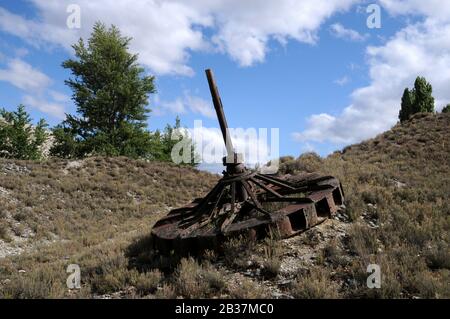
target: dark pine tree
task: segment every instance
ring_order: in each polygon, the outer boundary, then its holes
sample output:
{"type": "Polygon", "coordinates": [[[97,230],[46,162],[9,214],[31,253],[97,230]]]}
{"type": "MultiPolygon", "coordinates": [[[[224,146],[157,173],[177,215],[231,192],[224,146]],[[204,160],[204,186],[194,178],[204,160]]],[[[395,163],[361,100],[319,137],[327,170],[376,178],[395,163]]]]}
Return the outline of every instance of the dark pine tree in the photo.
{"type": "Polygon", "coordinates": [[[401,103],[401,108],[399,114],[399,118],[401,122],[408,120],[408,119],[412,113],[413,101],[413,95],[408,88],[405,88],[402,98],[401,103]]]}
{"type": "Polygon", "coordinates": [[[432,88],[431,84],[427,82],[427,80],[423,77],[417,77],[414,84],[414,92],[413,113],[424,112],[430,112],[430,113],[434,112],[434,98],[432,95],[432,88]]]}

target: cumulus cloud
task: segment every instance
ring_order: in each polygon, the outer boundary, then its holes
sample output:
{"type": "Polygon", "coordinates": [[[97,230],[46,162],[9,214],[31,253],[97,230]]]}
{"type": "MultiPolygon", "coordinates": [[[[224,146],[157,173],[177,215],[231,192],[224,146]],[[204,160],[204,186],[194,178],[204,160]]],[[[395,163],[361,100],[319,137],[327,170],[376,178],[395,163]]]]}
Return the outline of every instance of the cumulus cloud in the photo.
{"type": "Polygon", "coordinates": [[[209,118],[213,118],[216,116],[212,105],[210,102],[202,98],[195,96],[189,95],[191,94],[186,93],[185,98],[186,104],[189,109],[194,113],[197,113],[209,118]]]}
{"type": "MultiPolygon", "coordinates": [[[[299,141],[331,142],[338,144],[346,144],[360,141],[371,137],[391,127],[397,121],[401,98],[404,88],[412,86],[417,75],[424,76],[433,84],[433,94],[436,99],[436,106],[437,110],[450,101],[450,72],[450,23],[443,20],[441,10],[446,11],[450,7],[450,3],[437,6],[437,2],[430,1],[431,6],[436,5],[432,15],[425,18],[421,21],[407,26],[398,32],[382,46],[368,46],[366,50],[369,67],[369,74],[371,82],[368,86],[356,89],[351,95],[352,103],[339,114],[319,114],[309,117],[305,131],[293,133],[294,138],[299,141]]],[[[411,8],[414,1],[409,2],[403,1],[397,5],[392,1],[384,0],[383,3],[396,14],[409,14],[411,8]]],[[[423,8],[423,13],[430,14],[430,9],[418,4],[417,10],[423,8]]]]}
{"type": "Polygon", "coordinates": [[[48,92],[52,99],[57,102],[68,102],[70,99],[70,97],[60,92],[52,90],[48,90],[50,91],[48,92]]]}
{"type": "Polygon", "coordinates": [[[366,40],[369,36],[367,34],[363,35],[361,34],[357,31],[352,29],[346,28],[341,24],[339,23],[335,23],[330,26],[330,30],[332,34],[333,35],[338,38],[359,42],[366,40]]]}
{"type": "Polygon", "coordinates": [[[23,99],[23,104],[24,104],[40,111],[51,115],[56,118],[60,119],[64,119],[65,117],[64,106],[58,103],[52,102],[47,101],[47,100],[40,97],[37,97],[29,95],[25,95],[23,99]]]}
{"type": "Polygon", "coordinates": [[[215,118],[215,114],[214,109],[211,102],[200,97],[192,95],[186,90],[183,97],[179,97],[172,101],[160,101],[158,97],[155,101],[156,108],[155,109],[155,115],[164,115],[166,111],[171,113],[178,114],[183,114],[189,111],[195,114],[199,114],[205,117],[211,118],[215,118]]]}
{"type": "Polygon", "coordinates": [[[5,81],[26,92],[22,102],[26,105],[32,107],[59,119],[64,118],[64,106],[60,102],[67,102],[69,98],[65,95],[56,91],[48,89],[52,82],[49,77],[26,62],[18,58],[13,59],[9,59],[5,69],[0,69],[0,81],[5,81]],[[44,97],[47,92],[50,96],[52,101],[48,101],[44,97]]]}
{"type": "Polygon", "coordinates": [[[272,1],[250,0],[245,1],[237,0],[192,0],[188,1],[176,0],[159,0],[137,1],[116,0],[112,3],[106,0],[91,1],[87,0],[63,0],[59,1],[31,0],[38,10],[38,18],[31,20],[12,13],[0,7],[0,29],[20,37],[38,47],[48,43],[64,47],[69,51],[71,45],[80,37],[88,37],[95,21],[100,20],[108,24],[116,24],[125,35],[134,37],[131,49],[140,54],[140,62],[158,74],[175,74],[190,75],[194,72],[188,64],[189,53],[195,51],[219,51],[227,54],[242,66],[249,66],[264,60],[268,50],[268,42],[272,39],[284,43],[289,39],[313,44],[317,39],[317,32],[321,24],[328,18],[337,12],[347,10],[359,0],[288,0],[272,1]],[[69,29],[66,25],[67,14],[66,7],[73,2],[81,7],[81,29],[69,29]]]}
{"type": "Polygon", "coordinates": [[[268,50],[267,45],[268,41],[272,39],[285,43],[289,39],[307,43],[315,43],[317,39],[317,31],[322,23],[336,12],[347,10],[358,1],[348,0],[317,0],[313,1],[304,0],[261,1],[257,0],[243,1],[234,0],[230,1],[221,1],[220,5],[215,12],[218,30],[213,39],[214,43],[218,44],[221,49],[227,53],[242,66],[248,66],[263,61],[268,50]]]}
{"type": "Polygon", "coordinates": [[[163,115],[165,110],[169,111],[169,112],[177,114],[182,114],[186,112],[185,105],[182,99],[180,98],[175,99],[177,100],[166,102],[164,101],[159,104],[159,108],[157,110],[157,115],[163,115]]]}
{"type": "Polygon", "coordinates": [[[201,31],[195,29],[196,25],[209,26],[208,16],[202,15],[181,2],[167,1],[134,1],[131,5],[129,1],[117,0],[113,4],[109,1],[67,0],[52,2],[44,0],[31,0],[38,10],[39,19],[29,20],[0,8],[0,29],[20,37],[34,45],[40,47],[48,43],[62,47],[70,51],[73,43],[77,41],[79,37],[87,38],[92,30],[93,24],[99,20],[108,24],[116,24],[126,36],[132,36],[134,40],[131,45],[132,51],[139,52],[141,62],[157,73],[174,73],[188,75],[193,73],[192,69],[186,65],[190,50],[199,50],[205,48],[205,42],[201,31]],[[66,24],[66,20],[69,15],[66,11],[67,5],[77,3],[81,9],[81,29],[69,29],[66,24]]]}
{"type": "Polygon", "coordinates": [[[20,59],[13,59],[8,61],[5,69],[0,69],[0,81],[5,81],[21,89],[26,91],[39,92],[46,88],[50,85],[51,81],[49,77],[40,71],[34,68],[29,64],[20,59]]]}
{"type": "Polygon", "coordinates": [[[441,21],[450,21],[450,1],[434,0],[429,0],[425,1],[417,0],[380,0],[380,2],[385,9],[392,15],[423,15],[429,18],[441,21]]]}
{"type": "Polygon", "coordinates": [[[334,83],[340,86],[344,86],[346,84],[350,81],[350,78],[347,76],[342,76],[344,77],[335,80],[334,83]]]}

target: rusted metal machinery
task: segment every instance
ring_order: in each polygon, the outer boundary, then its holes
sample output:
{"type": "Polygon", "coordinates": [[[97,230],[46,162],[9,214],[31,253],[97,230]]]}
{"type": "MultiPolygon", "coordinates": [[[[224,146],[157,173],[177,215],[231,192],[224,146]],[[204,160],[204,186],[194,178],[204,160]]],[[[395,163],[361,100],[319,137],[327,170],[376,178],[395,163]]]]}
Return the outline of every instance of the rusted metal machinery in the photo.
{"type": "Polygon", "coordinates": [[[275,229],[282,238],[290,237],[318,224],[335,214],[345,199],[340,182],[336,178],[329,176],[320,176],[313,174],[298,176],[279,176],[264,174],[246,168],[243,163],[242,155],[235,152],[229,132],[221,101],[215,81],[211,70],[206,70],[207,77],[213,101],[226,147],[227,155],[222,161],[226,169],[215,187],[203,198],[197,199],[187,206],[170,211],[168,215],[157,222],[152,229],[154,248],[164,255],[174,252],[181,255],[194,254],[207,249],[219,249],[223,241],[233,236],[246,235],[256,239],[263,238],[275,229]]]}

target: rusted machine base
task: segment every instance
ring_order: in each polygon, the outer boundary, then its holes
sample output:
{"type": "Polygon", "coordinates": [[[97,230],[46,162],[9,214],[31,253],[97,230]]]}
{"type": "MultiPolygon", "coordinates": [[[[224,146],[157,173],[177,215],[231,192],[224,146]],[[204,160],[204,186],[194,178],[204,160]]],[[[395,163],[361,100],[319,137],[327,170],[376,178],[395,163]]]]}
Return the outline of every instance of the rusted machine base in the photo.
{"type": "Polygon", "coordinates": [[[206,70],[207,79],[227,152],[223,160],[226,170],[223,177],[211,191],[203,198],[196,200],[186,207],[173,210],[165,217],[157,222],[152,230],[154,248],[163,254],[194,255],[206,249],[218,250],[226,239],[240,235],[247,235],[254,239],[263,238],[273,230],[277,230],[281,238],[293,236],[317,224],[336,213],[339,206],[343,204],[344,196],[341,185],[338,180],[330,176],[307,175],[303,176],[285,176],[280,178],[275,176],[262,174],[245,168],[242,154],[236,153],[232,142],[219,93],[211,70],[206,70]]]}
{"type": "Polygon", "coordinates": [[[340,182],[336,178],[329,176],[306,175],[301,177],[297,176],[284,176],[280,178],[256,173],[245,172],[241,174],[224,176],[206,197],[194,200],[191,204],[184,207],[172,210],[167,216],[157,222],[152,230],[154,248],[162,254],[195,255],[205,250],[220,250],[222,243],[230,238],[242,235],[255,239],[265,238],[270,232],[277,231],[281,238],[287,238],[300,233],[312,227],[333,216],[344,202],[344,196],[340,182]],[[237,195],[240,188],[247,192],[247,197],[241,198],[237,195]]]}

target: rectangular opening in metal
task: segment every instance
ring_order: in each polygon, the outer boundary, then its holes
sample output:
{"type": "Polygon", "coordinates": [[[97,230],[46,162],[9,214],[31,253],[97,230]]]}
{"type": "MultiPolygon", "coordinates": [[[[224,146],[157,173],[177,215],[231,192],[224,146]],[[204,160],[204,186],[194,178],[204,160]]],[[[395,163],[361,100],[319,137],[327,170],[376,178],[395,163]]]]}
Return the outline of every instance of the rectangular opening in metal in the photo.
{"type": "Polygon", "coordinates": [[[336,205],[342,205],[342,196],[340,191],[339,188],[337,188],[332,192],[333,198],[333,199],[336,205]]]}
{"type": "Polygon", "coordinates": [[[328,202],[326,198],[323,198],[315,204],[315,206],[318,218],[319,217],[324,217],[328,218],[330,215],[330,208],[328,204],[328,202]]]}
{"type": "Polygon", "coordinates": [[[288,215],[289,220],[291,224],[291,227],[293,231],[297,231],[306,229],[306,218],[303,209],[301,209],[297,211],[288,215]]]}

